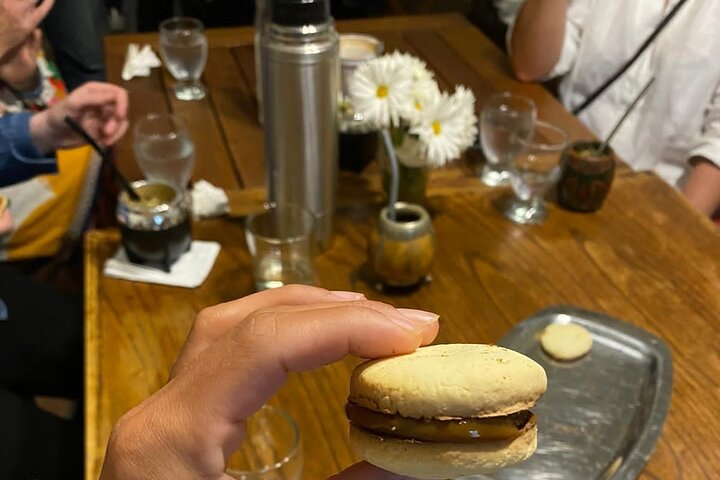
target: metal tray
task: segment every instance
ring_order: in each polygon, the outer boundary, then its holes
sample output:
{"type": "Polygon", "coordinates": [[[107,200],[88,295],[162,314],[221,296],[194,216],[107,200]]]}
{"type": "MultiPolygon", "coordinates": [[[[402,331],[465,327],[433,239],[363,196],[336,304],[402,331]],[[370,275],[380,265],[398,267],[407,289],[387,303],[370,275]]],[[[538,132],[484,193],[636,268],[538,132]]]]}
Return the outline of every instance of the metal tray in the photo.
{"type": "Polygon", "coordinates": [[[537,415],[539,431],[537,451],[530,459],[519,465],[482,478],[510,480],[548,480],[635,479],[642,471],[658,440],[669,408],[672,386],[672,363],[670,351],[664,341],[639,328],[604,315],[566,306],[557,306],[540,312],[519,324],[497,343],[525,354],[544,366],[548,376],[548,391],[533,410],[537,415]],[[557,322],[578,324],[588,329],[593,336],[593,347],[585,357],[573,362],[557,362],[543,352],[538,341],[539,334],[546,325],[557,322]]]}

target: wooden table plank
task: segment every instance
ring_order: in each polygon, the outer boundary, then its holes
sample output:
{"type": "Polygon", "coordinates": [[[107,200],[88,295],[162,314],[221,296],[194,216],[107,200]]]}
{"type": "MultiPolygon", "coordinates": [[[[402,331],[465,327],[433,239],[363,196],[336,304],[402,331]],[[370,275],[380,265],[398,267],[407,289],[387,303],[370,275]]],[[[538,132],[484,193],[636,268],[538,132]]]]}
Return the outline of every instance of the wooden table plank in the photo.
{"type": "MultiPolygon", "coordinates": [[[[208,87],[208,93],[204,99],[192,101],[177,100],[172,90],[175,81],[167,70],[163,69],[163,79],[167,86],[166,93],[171,112],[185,122],[195,145],[195,168],[192,176],[195,181],[204,179],[221,188],[239,188],[242,184],[239,173],[235,168],[229,149],[227,138],[220,122],[213,96],[214,88],[208,87]]],[[[203,83],[207,86],[207,78],[203,75],[203,83]]]]}
{"type": "Polygon", "coordinates": [[[254,91],[244,78],[242,70],[233,55],[231,50],[226,48],[213,48],[209,56],[205,77],[210,87],[211,95],[229,150],[233,165],[237,172],[244,188],[252,188],[264,185],[263,145],[263,131],[257,117],[257,104],[254,91]]]}
{"type": "Polygon", "coordinates": [[[138,120],[150,112],[165,113],[171,109],[165,92],[166,88],[163,79],[162,73],[157,69],[152,70],[150,76],[146,78],[138,78],[128,82],[122,81],[121,74],[125,56],[124,52],[120,54],[106,54],[106,67],[107,81],[122,86],[128,90],[130,99],[129,109],[130,131],[112,148],[119,169],[131,180],[142,179],[143,175],[134,159],[132,128],[138,120]]]}

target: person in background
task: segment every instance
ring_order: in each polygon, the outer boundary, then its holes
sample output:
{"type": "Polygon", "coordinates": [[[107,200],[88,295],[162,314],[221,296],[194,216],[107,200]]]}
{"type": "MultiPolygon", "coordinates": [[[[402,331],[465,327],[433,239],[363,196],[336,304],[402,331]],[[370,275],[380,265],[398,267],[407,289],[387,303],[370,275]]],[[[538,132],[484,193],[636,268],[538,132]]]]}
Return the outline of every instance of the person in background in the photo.
{"type": "MultiPolygon", "coordinates": [[[[579,118],[600,138],[606,137],[631,102],[653,77],[655,82],[613,139],[612,146],[619,156],[635,170],[652,170],[670,184],[681,190],[691,205],[709,217],[720,208],[720,61],[720,11],[715,0],[690,0],[667,25],[637,61],[593,103],[579,114],[579,118]]],[[[561,76],[559,91],[561,100],[569,110],[577,107],[628,60],[679,0],[641,0],[629,2],[590,0],[525,0],[510,28],[508,47],[512,66],[520,81],[539,81],[561,76]]]]}
{"type": "MultiPolygon", "coordinates": [[[[412,352],[420,346],[432,343],[438,332],[438,315],[418,310],[398,309],[386,304],[366,300],[362,294],[350,292],[335,292],[308,286],[292,285],[251,295],[244,298],[205,309],[198,314],[187,340],[176,361],[167,384],[120,419],[111,433],[100,480],[189,479],[225,480],[230,478],[224,473],[226,458],[241,445],[244,434],[244,420],[259,409],[283,384],[289,372],[310,370],[340,360],[350,354],[365,358],[374,358],[412,352]]],[[[398,480],[402,478],[379,469],[367,463],[359,463],[335,476],[332,480],[398,480]]]]}
{"type": "MultiPolygon", "coordinates": [[[[83,464],[83,417],[82,413],[83,357],[83,308],[81,299],[61,293],[51,285],[38,282],[6,264],[0,264],[0,426],[0,479],[15,479],[61,480],[82,478],[83,464]],[[74,411],[65,416],[59,416],[42,409],[36,403],[36,396],[54,397],[56,402],[75,406],[74,411]]],[[[7,211],[0,223],[0,238],[7,221],[7,211]]]]}
{"type": "MultiPolygon", "coordinates": [[[[1,264],[0,269],[0,426],[0,479],[31,478],[43,480],[78,478],[82,477],[82,410],[68,420],[57,417],[39,409],[34,402],[35,395],[48,395],[79,399],[82,395],[82,300],[62,294],[49,285],[39,283],[19,273],[11,265],[1,264]]],[[[25,111],[18,113],[8,112],[0,118],[0,185],[5,186],[29,179],[37,175],[56,172],[58,168],[54,150],[78,146],[85,142],[63,122],[66,116],[73,118],[101,143],[108,146],[114,144],[128,129],[128,99],[126,90],[113,85],[91,82],[83,85],[46,110],[36,113],[25,111]]],[[[31,52],[40,36],[33,27],[36,21],[21,25],[18,36],[0,35],[5,54],[0,61],[4,67],[16,60],[15,68],[6,68],[2,73],[7,82],[20,82],[25,77],[15,69],[23,65],[32,67],[27,71],[34,72],[34,56],[23,57],[25,48],[31,52]],[[8,43],[19,38],[21,43],[8,48],[8,43]]],[[[6,210],[0,218],[0,240],[14,227],[10,211],[6,210]]]]}
{"type": "Polygon", "coordinates": [[[105,81],[103,38],[108,29],[107,11],[104,0],[55,0],[55,6],[49,12],[42,24],[43,29],[52,47],[53,58],[57,65],[67,88],[71,91],[83,84],[90,81],[105,81]]]}

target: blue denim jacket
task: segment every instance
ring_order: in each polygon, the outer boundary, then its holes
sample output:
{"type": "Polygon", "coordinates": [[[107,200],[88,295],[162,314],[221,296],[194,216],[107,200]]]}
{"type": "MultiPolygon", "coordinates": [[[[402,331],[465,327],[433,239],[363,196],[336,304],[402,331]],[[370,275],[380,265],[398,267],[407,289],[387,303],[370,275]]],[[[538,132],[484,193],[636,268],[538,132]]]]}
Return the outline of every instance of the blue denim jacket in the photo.
{"type": "Polygon", "coordinates": [[[38,175],[50,173],[57,173],[57,162],[54,154],[49,156],[38,151],[33,145],[30,137],[29,124],[31,113],[27,112],[7,114],[0,118],[0,187],[11,185],[31,178],[38,175]]]}

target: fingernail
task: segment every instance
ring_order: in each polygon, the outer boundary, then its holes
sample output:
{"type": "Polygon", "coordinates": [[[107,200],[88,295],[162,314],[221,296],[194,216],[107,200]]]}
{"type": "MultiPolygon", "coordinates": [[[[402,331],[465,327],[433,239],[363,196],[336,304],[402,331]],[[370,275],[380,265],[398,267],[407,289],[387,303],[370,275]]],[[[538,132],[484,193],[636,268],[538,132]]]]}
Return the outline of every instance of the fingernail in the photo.
{"type": "Polygon", "coordinates": [[[330,291],[333,295],[343,300],[352,301],[361,300],[365,299],[365,295],[361,293],[346,291],[330,291]]]}
{"type": "Polygon", "coordinates": [[[399,308],[395,310],[395,314],[388,317],[400,326],[409,330],[417,332],[423,330],[424,327],[438,321],[440,315],[420,310],[399,308]]]}
{"type": "Polygon", "coordinates": [[[423,324],[429,324],[437,322],[440,316],[434,313],[421,310],[414,309],[398,308],[397,310],[412,321],[423,324]]]}

